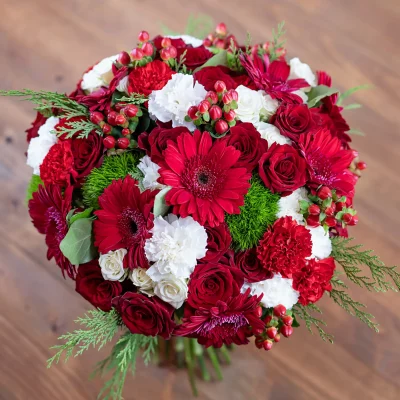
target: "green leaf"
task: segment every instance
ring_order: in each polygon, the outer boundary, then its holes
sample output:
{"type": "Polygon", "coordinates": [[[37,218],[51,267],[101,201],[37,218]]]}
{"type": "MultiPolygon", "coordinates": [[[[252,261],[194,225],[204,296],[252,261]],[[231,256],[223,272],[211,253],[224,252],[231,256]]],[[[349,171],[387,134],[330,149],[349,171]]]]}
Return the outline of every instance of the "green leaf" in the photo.
{"type": "Polygon", "coordinates": [[[67,217],[68,221],[71,226],[75,221],[76,221],[83,218],[89,218],[93,210],[93,208],[88,208],[83,211],[84,212],[77,213],[73,215],[68,219],[68,214],[67,217]]]}
{"type": "Polygon", "coordinates": [[[221,50],[216,54],[212,57],[205,63],[201,66],[194,70],[194,74],[195,73],[202,69],[206,67],[215,66],[227,66],[228,64],[227,51],[225,50],[221,50]]]}
{"type": "Polygon", "coordinates": [[[358,109],[362,107],[362,105],[357,103],[352,103],[354,104],[350,104],[343,107],[346,110],[358,109]]]}
{"type": "Polygon", "coordinates": [[[65,257],[74,265],[77,265],[89,262],[97,256],[96,248],[94,247],[92,233],[92,219],[87,218],[83,218],[75,221],[71,226],[67,234],[60,244],[60,249],[65,257]]]}
{"type": "Polygon", "coordinates": [[[317,86],[312,88],[308,93],[308,104],[309,108],[315,107],[317,103],[324,98],[330,96],[335,93],[338,93],[338,90],[334,88],[329,87],[325,85],[319,85],[317,86]]]}
{"type": "Polygon", "coordinates": [[[165,201],[165,197],[167,193],[171,188],[172,187],[167,187],[163,189],[155,196],[154,209],[153,214],[154,212],[154,218],[158,217],[159,216],[164,216],[168,211],[169,207],[166,203],[165,201]]]}
{"type": "Polygon", "coordinates": [[[359,130],[355,129],[351,129],[345,133],[352,134],[360,136],[365,136],[365,133],[359,130]]]}
{"type": "Polygon", "coordinates": [[[346,98],[350,96],[354,93],[360,90],[368,89],[372,88],[372,86],[368,84],[363,84],[365,85],[361,85],[351,88],[340,95],[337,102],[337,105],[341,105],[341,104],[346,98]]]}

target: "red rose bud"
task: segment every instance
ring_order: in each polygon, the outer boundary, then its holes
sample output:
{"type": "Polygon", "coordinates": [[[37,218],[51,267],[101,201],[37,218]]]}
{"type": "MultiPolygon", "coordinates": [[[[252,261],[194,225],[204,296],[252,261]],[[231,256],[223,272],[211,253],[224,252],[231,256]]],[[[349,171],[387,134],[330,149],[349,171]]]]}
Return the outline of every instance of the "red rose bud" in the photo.
{"type": "Polygon", "coordinates": [[[317,195],[321,200],[326,200],[324,199],[330,198],[332,197],[332,193],[330,189],[328,187],[324,186],[318,190],[317,195]]]}
{"type": "Polygon", "coordinates": [[[123,109],[124,114],[129,118],[132,118],[136,116],[139,110],[140,109],[136,106],[137,105],[131,104],[127,106],[123,109]]]}
{"type": "Polygon", "coordinates": [[[233,100],[236,101],[238,101],[239,96],[238,95],[237,91],[233,89],[232,89],[230,90],[229,91],[230,95],[231,95],[233,100]]]}
{"type": "Polygon", "coordinates": [[[198,116],[196,115],[198,111],[199,111],[197,106],[191,106],[188,110],[188,116],[193,120],[197,120],[198,118],[198,116]]]}
{"type": "Polygon", "coordinates": [[[148,41],[150,37],[149,38],[149,33],[146,31],[141,31],[138,36],[138,40],[141,42],[146,42],[148,41]]]}
{"type": "Polygon", "coordinates": [[[107,149],[111,149],[115,147],[116,140],[115,139],[113,136],[108,136],[103,139],[103,144],[107,149]]]}
{"type": "Polygon", "coordinates": [[[107,135],[110,134],[112,129],[110,125],[106,124],[104,124],[102,128],[103,133],[107,135]]]}
{"type": "Polygon", "coordinates": [[[104,116],[101,112],[95,111],[90,113],[90,121],[95,124],[97,125],[104,120],[104,116]]]}
{"type": "Polygon", "coordinates": [[[226,121],[220,119],[220,120],[217,121],[215,125],[215,129],[217,133],[217,134],[221,135],[227,132],[229,128],[229,127],[226,121]]]}
{"type": "Polygon", "coordinates": [[[227,105],[231,103],[233,99],[231,94],[228,92],[224,93],[224,94],[222,98],[223,103],[227,105]]]}
{"type": "Polygon", "coordinates": [[[367,166],[366,162],[361,161],[359,162],[358,162],[356,166],[357,168],[357,169],[361,170],[365,170],[367,167],[367,166]]]}
{"type": "Polygon", "coordinates": [[[258,306],[256,310],[256,313],[257,317],[261,318],[263,311],[263,310],[261,306],[258,306]]]}
{"type": "Polygon", "coordinates": [[[125,149],[129,146],[130,142],[131,141],[127,138],[123,137],[124,138],[120,138],[117,140],[117,144],[120,149],[125,149]]]}
{"type": "Polygon", "coordinates": [[[154,49],[152,44],[148,42],[147,42],[143,44],[142,49],[143,52],[145,56],[152,56],[153,54],[154,49]]]}
{"type": "Polygon", "coordinates": [[[215,82],[214,87],[214,88],[217,93],[221,93],[225,91],[226,89],[226,85],[223,81],[219,80],[215,82]]]}
{"type": "Polygon", "coordinates": [[[164,48],[169,48],[167,47],[171,46],[171,39],[167,37],[164,37],[161,42],[161,46],[164,48]]]}
{"type": "Polygon", "coordinates": [[[288,315],[284,315],[282,318],[282,321],[285,325],[290,326],[293,324],[293,320],[294,320],[292,316],[288,315]]]}
{"type": "Polygon", "coordinates": [[[331,206],[326,208],[325,210],[325,214],[328,216],[333,216],[336,210],[336,206],[335,203],[332,203],[331,206]]]}
{"type": "Polygon", "coordinates": [[[317,204],[313,204],[309,206],[308,210],[309,214],[314,215],[319,215],[320,213],[320,208],[317,204]]]}
{"type": "Polygon", "coordinates": [[[168,48],[171,58],[176,58],[177,56],[177,51],[176,47],[172,46],[168,47],[168,48]]]}
{"type": "Polygon", "coordinates": [[[275,327],[269,327],[266,331],[267,335],[270,339],[274,339],[278,332],[277,328],[275,327]]]}
{"type": "Polygon", "coordinates": [[[169,49],[170,48],[162,48],[160,52],[160,56],[162,60],[167,61],[172,57],[170,52],[169,49]]]}
{"type": "Polygon", "coordinates": [[[309,215],[306,220],[307,225],[311,227],[316,227],[320,226],[319,217],[318,215],[309,215]]]}
{"type": "Polygon", "coordinates": [[[342,202],[338,202],[337,204],[336,202],[336,211],[338,212],[342,211],[345,206],[346,208],[346,203],[342,202]]]}
{"type": "Polygon", "coordinates": [[[225,23],[219,23],[216,28],[216,32],[218,35],[225,36],[227,33],[227,28],[225,23]]]}
{"type": "Polygon", "coordinates": [[[122,114],[118,114],[115,118],[115,123],[118,125],[123,125],[127,122],[126,117],[122,114]]]}
{"type": "Polygon", "coordinates": [[[118,56],[117,60],[120,64],[124,65],[128,65],[131,61],[130,55],[125,51],[122,51],[118,56]]]}
{"type": "Polygon", "coordinates": [[[279,318],[286,314],[286,307],[281,304],[275,306],[273,310],[274,315],[279,318]]]}
{"type": "Polygon", "coordinates": [[[129,128],[126,128],[122,129],[122,135],[127,136],[131,134],[131,130],[130,132],[129,128]]]}
{"type": "Polygon", "coordinates": [[[280,329],[280,333],[287,338],[292,335],[293,331],[293,330],[292,326],[283,325],[280,329]]]}
{"type": "Polygon", "coordinates": [[[353,215],[351,221],[347,224],[350,226],[354,226],[358,223],[358,219],[359,220],[357,215],[353,215]]]}
{"type": "Polygon", "coordinates": [[[264,350],[268,351],[272,349],[273,345],[273,342],[269,340],[265,340],[263,343],[263,346],[264,350]]]}
{"type": "Polygon", "coordinates": [[[222,116],[222,111],[220,107],[216,105],[213,105],[209,110],[209,114],[211,118],[211,120],[217,120],[221,118],[222,116]]]}
{"type": "Polygon", "coordinates": [[[231,122],[235,120],[236,114],[234,110],[230,110],[229,112],[224,112],[224,117],[226,121],[231,122]]]}
{"type": "Polygon", "coordinates": [[[219,100],[218,99],[218,95],[213,91],[209,91],[206,95],[206,99],[211,100],[209,101],[213,104],[217,104],[219,100]]]}
{"type": "Polygon", "coordinates": [[[324,222],[325,222],[325,223],[328,227],[332,227],[336,226],[336,221],[335,217],[331,216],[327,216],[324,222]]]}
{"type": "Polygon", "coordinates": [[[353,217],[350,213],[347,213],[342,216],[342,221],[347,224],[351,224],[349,223],[351,222],[353,217]]]}
{"type": "Polygon", "coordinates": [[[274,342],[279,342],[281,338],[280,334],[278,333],[274,338],[274,342]]]}
{"type": "Polygon", "coordinates": [[[136,48],[132,50],[130,55],[131,55],[132,60],[137,61],[143,59],[144,55],[143,50],[139,48],[136,48]]]}
{"type": "Polygon", "coordinates": [[[206,100],[204,100],[200,102],[198,106],[198,111],[202,114],[206,113],[210,108],[210,103],[206,100]]]}

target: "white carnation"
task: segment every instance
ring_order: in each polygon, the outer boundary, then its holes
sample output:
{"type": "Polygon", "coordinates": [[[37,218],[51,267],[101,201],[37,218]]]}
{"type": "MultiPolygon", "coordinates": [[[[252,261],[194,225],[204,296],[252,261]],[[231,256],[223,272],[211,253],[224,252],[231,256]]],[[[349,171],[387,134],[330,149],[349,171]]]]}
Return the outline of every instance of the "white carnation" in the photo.
{"type": "Polygon", "coordinates": [[[309,85],[312,86],[316,86],[316,78],[309,65],[305,63],[302,63],[299,58],[295,57],[297,58],[292,58],[289,63],[290,63],[290,74],[289,79],[298,79],[300,78],[306,80],[309,85]]]}
{"type": "Polygon", "coordinates": [[[165,276],[155,284],[154,289],[154,294],[158,297],[164,301],[168,303],[177,309],[182,306],[187,297],[188,291],[186,280],[181,278],[178,278],[171,274],[165,276]]]}
{"type": "Polygon", "coordinates": [[[263,295],[261,302],[262,305],[267,308],[274,307],[281,304],[290,310],[297,302],[299,297],[299,292],[293,289],[292,285],[293,283],[293,279],[284,278],[279,274],[275,274],[272,279],[268,279],[260,282],[252,283],[245,283],[241,290],[243,294],[249,287],[251,290],[251,295],[263,295]]]}
{"type": "Polygon", "coordinates": [[[253,125],[255,126],[255,127],[260,134],[263,139],[267,140],[269,146],[270,146],[274,143],[277,143],[282,145],[285,144],[291,144],[291,140],[286,137],[282,135],[277,127],[271,124],[264,122],[259,122],[253,125]]]}
{"type": "Polygon", "coordinates": [[[165,219],[160,216],[154,220],[154,226],[151,231],[152,237],[146,240],[145,247],[145,252],[148,260],[155,263],[147,270],[147,274],[155,281],[161,280],[165,275],[172,274],[177,277],[182,278],[189,278],[197,263],[197,260],[205,256],[207,249],[207,234],[203,226],[202,226],[191,217],[180,218],[170,213],[165,219]]]}
{"type": "Polygon", "coordinates": [[[162,189],[166,186],[156,181],[161,176],[158,172],[160,166],[151,161],[151,159],[149,156],[145,155],[140,161],[137,167],[143,173],[144,177],[142,183],[144,189],[148,189],[153,190],[158,189],[162,189]]]}
{"type": "Polygon", "coordinates": [[[40,167],[43,161],[50,149],[58,140],[57,135],[53,132],[55,127],[59,122],[59,118],[51,116],[46,121],[43,125],[39,128],[38,133],[39,136],[32,139],[29,144],[27,152],[27,165],[33,168],[33,174],[38,175],[40,174],[40,167]]]}
{"type": "Polygon", "coordinates": [[[119,92],[128,94],[128,76],[126,76],[120,80],[116,88],[119,92]]]}
{"type": "Polygon", "coordinates": [[[332,245],[331,240],[329,236],[329,233],[325,232],[324,228],[321,226],[316,227],[305,227],[310,231],[312,243],[312,254],[310,258],[314,258],[323,259],[329,257],[332,251],[332,245]]]}
{"type": "Polygon", "coordinates": [[[97,64],[89,71],[83,75],[81,84],[81,88],[91,93],[97,90],[103,86],[107,87],[113,78],[112,67],[113,63],[118,59],[118,54],[104,59],[97,64]]]}
{"type": "Polygon", "coordinates": [[[155,284],[152,280],[147,274],[147,270],[139,267],[132,270],[129,276],[134,285],[138,288],[140,292],[145,294],[149,296],[153,296],[154,294],[154,284],[155,284]]]}
{"type": "Polygon", "coordinates": [[[296,190],[291,194],[289,196],[281,197],[278,203],[278,207],[279,209],[277,215],[278,218],[290,216],[296,221],[300,224],[304,224],[304,218],[300,211],[300,200],[308,201],[307,193],[306,189],[303,187],[296,190]]]}
{"type": "Polygon", "coordinates": [[[126,254],[127,254],[127,250],[123,248],[117,250],[109,252],[105,254],[101,254],[99,258],[99,264],[101,269],[102,275],[105,280],[116,281],[123,281],[126,276],[126,271],[123,265],[123,260],[126,254]]]}
{"type": "Polygon", "coordinates": [[[148,108],[150,115],[153,119],[157,119],[163,122],[167,122],[172,121],[172,127],[185,126],[193,132],[195,128],[194,122],[188,122],[184,120],[190,107],[199,104],[205,97],[207,92],[202,84],[195,82],[192,75],[176,73],[161,90],[156,90],[151,93],[149,97],[148,108]]]}
{"type": "Polygon", "coordinates": [[[169,35],[168,38],[175,39],[182,39],[187,45],[191,45],[194,47],[198,47],[204,44],[202,40],[189,35],[169,35]]]}

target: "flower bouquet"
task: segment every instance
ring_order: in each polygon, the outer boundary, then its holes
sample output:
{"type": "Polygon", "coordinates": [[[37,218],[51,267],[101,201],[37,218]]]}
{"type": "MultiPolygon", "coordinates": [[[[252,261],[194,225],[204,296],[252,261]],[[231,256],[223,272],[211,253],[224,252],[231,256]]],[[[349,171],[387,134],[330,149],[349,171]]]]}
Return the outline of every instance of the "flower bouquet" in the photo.
{"type": "Polygon", "coordinates": [[[348,239],[348,228],[357,224],[358,217],[353,205],[355,186],[366,166],[351,145],[351,130],[341,111],[359,106],[342,102],[361,86],[340,94],[331,84],[331,77],[324,71],[315,72],[298,58],[286,59],[281,23],[270,42],[240,45],[223,23],[202,40],[188,35],[150,37],[146,31],[141,31],[135,49],[104,59],[87,70],[71,94],[25,90],[0,93],[29,100],[36,104],[37,116],[28,132],[27,164],[34,169],[27,196],[32,223],[45,238],[48,259],[54,259],[64,277],[75,281],[76,291],[96,308],[75,322],[85,327],[64,335],[48,365],[93,347],[101,348],[120,334],[108,358],[98,365],[97,372],[112,374],[102,393],[106,398],[120,399],[126,374],[133,366],[141,349],[146,363],[162,349],[167,350],[177,364],[186,367],[195,394],[197,372],[207,381],[212,367],[221,379],[220,363],[228,361],[231,346],[250,344],[269,352],[284,338],[289,338],[303,322],[310,331],[315,327],[323,339],[332,342],[332,336],[324,331],[325,323],[314,315],[321,312],[316,304],[325,294],[346,311],[377,331],[377,325],[361,303],[350,298],[344,278],[368,290],[385,291],[400,288],[400,273],[348,239]]]}

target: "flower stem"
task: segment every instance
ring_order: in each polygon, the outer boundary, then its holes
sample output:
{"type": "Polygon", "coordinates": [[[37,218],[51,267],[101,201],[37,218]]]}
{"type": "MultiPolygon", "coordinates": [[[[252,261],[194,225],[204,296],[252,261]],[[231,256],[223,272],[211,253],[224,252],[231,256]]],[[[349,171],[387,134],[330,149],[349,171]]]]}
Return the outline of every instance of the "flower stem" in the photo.
{"type": "Polygon", "coordinates": [[[224,358],[227,364],[231,364],[231,360],[229,352],[229,349],[224,345],[223,345],[220,350],[220,351],[224,358]]]}
{"type": "Polygon", "coordinates": [[[178,368],[183,368],[184,366],[185,358],[185,354],[184,341],[182,337],[176,337],[175,347],[177,364],[178,368]]]}
{"type": "Polygon", "coordinates": [[[185,358],[189,379],[189,380],[192,390],[193,395],[197,397],[198,396],[198,392],[195,380],[194,362],[193,355],[191,347],[191,342],[190,344],[191,339],[189,338],[183,337],[184,342],[185,358]]]}
{"type": "Polygon", "coordinates": [[[207,350],[209,356],[214,368],[217,375],[217,379],[220,380],[224,379],[223,378],[223,377],[220,365],[215,349],[212,347],[208,347],[207,350]]]}
{"type": "Polygon", "coordinates": [[[198,342],[194,338],[192,342],[192,343],[195,355],[199,363],[200,369],[201,369],[202,377],[204,381],[210,381],[211,377],[211,376],[207,368],[204,356],[204,351],[202,346],[198,344],[198,342]]]}

